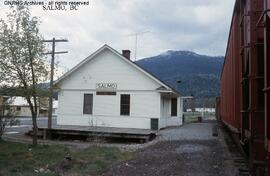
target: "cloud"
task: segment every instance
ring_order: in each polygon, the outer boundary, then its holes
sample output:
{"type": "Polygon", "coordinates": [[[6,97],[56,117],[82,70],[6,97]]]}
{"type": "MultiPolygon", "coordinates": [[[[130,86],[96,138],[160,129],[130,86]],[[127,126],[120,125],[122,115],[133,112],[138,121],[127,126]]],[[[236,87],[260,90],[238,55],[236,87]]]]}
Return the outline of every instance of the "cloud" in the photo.
{"type": "MultiPolygon", "coordinates": [[[[224,55],[226,46],[234,2],[234,0],[219,1],[215,0],[168,0],[170,1],[161,0],[90,0],[90,6],[81,7],[78,11],[44,11],[39,7],[31,7],[32,14],[41,18],[42,22],[40,27],[44,38],[49,39],[53,37],[60,38],[68,38],[69,43],[63,43],[57,44],[57,51],[68,50],[69,54],[64,54],[57,57],[60,65],[70,68],[89,55],[104,44],[107,43],[119,51],[123,49],[130,49],[132,52],[132,58],[134,58],[135,41],[135,37],[129,35],[131,34],[150,31],[138,36],[138,47],[137,54],[138,58],[148,57],[160,54],[160,52],[170,49],[183,50],[192,50],[201,54],[218,55],[224,55]]],[[[4,13],[7,7],[0,3],[0,17],[4,17],[4,13]]]]}

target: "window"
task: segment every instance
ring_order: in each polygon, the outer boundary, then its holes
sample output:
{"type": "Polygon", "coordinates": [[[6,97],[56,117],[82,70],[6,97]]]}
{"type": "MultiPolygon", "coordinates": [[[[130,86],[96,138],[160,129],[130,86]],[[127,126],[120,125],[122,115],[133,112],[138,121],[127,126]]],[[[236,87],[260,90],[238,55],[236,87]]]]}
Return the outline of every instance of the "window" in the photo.
{"type": "Polygon", "coordinates": [[[163,109],[165,106],[165,100],[163,96],[162,99],[163,109]]]}
{"type": "Polygon", "coordinates": [[[16,111],[21,111],[21,107],[19,106],[17,106],[16,109],[16,111]]]}
{"type": "Polygon", "coordinates": [[[126,94],[122,94],[121,96],[120,109],[120,115],[130,115],[130,95],[126,94]]]}
{"type": "Polygon", "coordinates": [[[172,98],[171,101],[171,116],[177,116],[177,99],[176,98],[172,98]]]}
{"type": "Polygon", "coordinates": [[[92,114],[93,106],[93,94],[84,94],[84,99],[83,110],[83,114],[92,114]]]}
{"type": "Polygon", "coordinates": [[[39,113],[42,114],[47,113],[47,110],[41,109],[40,108],[39,113]]]}

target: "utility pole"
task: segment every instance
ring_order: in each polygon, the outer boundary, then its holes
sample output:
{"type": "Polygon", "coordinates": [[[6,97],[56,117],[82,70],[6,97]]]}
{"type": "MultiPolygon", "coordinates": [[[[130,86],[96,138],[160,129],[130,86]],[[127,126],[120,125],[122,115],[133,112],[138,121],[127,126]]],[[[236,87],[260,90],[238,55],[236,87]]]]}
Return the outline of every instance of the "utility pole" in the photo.
{"type": "Polygon", "coordinates": [[[43,42],[50,43],[52,43],[52,51],[47,53],[44,53],[44,55],[50,55],[52,56],[51,61],[51,72],[50,79],[49,100],[48,118],[48,125],[49,135],[52,128],[52,119],[53,101],[53,84],[54,74],[54,70],[55,54],[63,54],[68,53],[68,51],[64,51],[58,52],[55,51],[55,46],[56,42],[68,42],[68,40],[66,39],[57,39],[53,38],[52,40],[43,40],[43,42]]]}
{"type": "Polygon", "coordinates": [[[137,59],[137,55],[138,41],[138,36],[141,35],[146,34],[144,33],[148,33],[151,31],[147,31],[143,32],[137,33],[139,32],[137,32],[133,34],[127,35],[130,36],[134,36],[135,38],[135,49],[134,53],[135,57],[135,62],[137,59]]]}

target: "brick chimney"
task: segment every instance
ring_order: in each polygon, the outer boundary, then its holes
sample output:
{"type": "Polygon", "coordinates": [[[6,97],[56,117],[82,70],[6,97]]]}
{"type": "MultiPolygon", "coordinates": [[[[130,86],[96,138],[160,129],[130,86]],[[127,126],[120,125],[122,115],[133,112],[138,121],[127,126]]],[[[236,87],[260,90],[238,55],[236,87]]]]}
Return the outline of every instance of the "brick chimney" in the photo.
{"type": "Polygon", "coordinates": [[[129,60],[130,60],[130,55],[131,51],[129,50],[122,50],[122,56],[123,56],[129,60]]]}

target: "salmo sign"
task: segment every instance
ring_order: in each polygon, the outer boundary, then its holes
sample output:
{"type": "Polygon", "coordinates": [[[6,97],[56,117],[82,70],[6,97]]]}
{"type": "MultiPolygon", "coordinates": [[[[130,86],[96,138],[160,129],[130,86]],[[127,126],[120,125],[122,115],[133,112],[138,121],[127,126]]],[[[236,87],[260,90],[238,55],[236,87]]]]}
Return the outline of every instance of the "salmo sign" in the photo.
{"type": "Polygon", "coordinates": [[[96,89],[99,90],[116,90],[117,88],[117,84],[115,83],[96,83],[96,89]]]}

